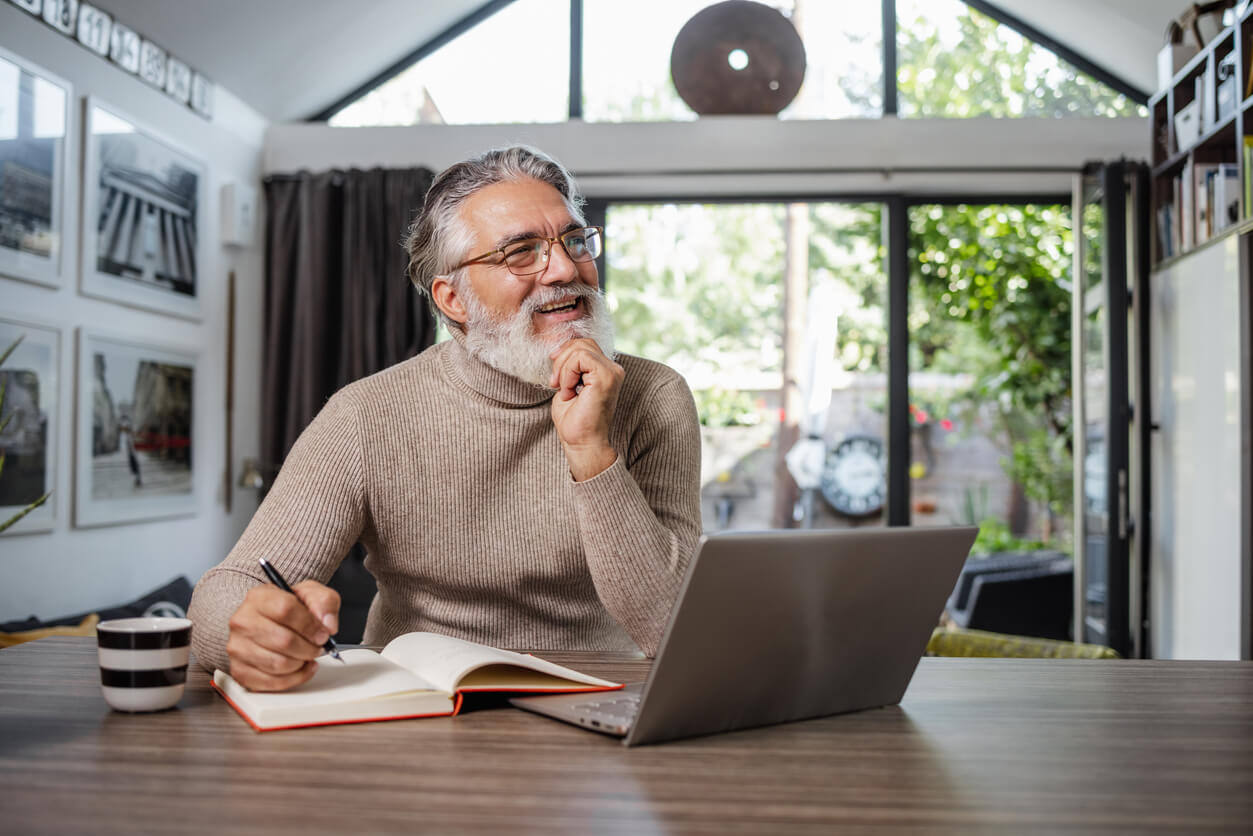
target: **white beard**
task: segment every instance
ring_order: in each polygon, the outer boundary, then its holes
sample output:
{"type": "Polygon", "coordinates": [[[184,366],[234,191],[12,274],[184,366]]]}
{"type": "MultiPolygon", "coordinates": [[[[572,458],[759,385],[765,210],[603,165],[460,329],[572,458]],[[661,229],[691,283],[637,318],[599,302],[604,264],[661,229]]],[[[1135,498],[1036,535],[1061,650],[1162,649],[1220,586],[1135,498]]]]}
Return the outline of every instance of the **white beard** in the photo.
{"type": "Polygon", "coordinates": [[[474,293],[467,279],[463,279],[459,291],[466,306],[465,347],[474,356],[502,372],[542,388],[547,388],[552,372],[550,353],[560,345],[573,339],[586,337],[592,339],[606,356],[612,358],[614,349],[613,325],[600,291],[584,284],[578,283],[562,286],[547,286],[536,289],[522,304],[517,313],[504,320],[495,319],[474,293]],[[582,299],[587,311],[587,316],[562,323],[540,336],[534,333],[532,318],[534,311],[548,304],[562,300],[573,295],[582,299]]]}

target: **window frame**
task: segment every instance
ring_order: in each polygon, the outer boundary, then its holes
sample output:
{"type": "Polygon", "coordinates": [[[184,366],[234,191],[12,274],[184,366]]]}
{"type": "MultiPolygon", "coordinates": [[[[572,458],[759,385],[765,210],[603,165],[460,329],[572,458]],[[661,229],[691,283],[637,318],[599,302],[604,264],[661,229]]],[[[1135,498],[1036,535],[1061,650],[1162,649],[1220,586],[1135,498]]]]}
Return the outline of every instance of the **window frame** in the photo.
{"type": "MultiPolygon", "coordinates": [[[[584,206],[587,223],[605,226],[609,205],[669,203],[880,203],[883,207],[883,230],[880,238],[885,245],[887,341],[887,494],[884,509],[884,525],[889,527],[912,526],[910,487],[911,442],[909,404],[909,253],[909,209],[924,205],[960,205],[1025,204],[1071,206],[1072,194],[1068,192],[1025,192],[979,193],[955,192],[925,193],[912,191],[896,193],[864,193],[792,194],[704,197],[642,196],[616,197],[600,195],[584,206]]],[[[596,262],[603,287],[613,278],[606,271],[607,252],[603,252],[596,262]]]]}
{"type": "MultiPolygon", "coordinates": [[[[970,8],[1015,31],[1029,41],[1051,52],[1077,69],[1125,96],[1134,103],[1147,107],[1149,94],[1088,57],[1069,47],[1018,17],[985,0],[961,0],[970,8]]],[[[490,0],[369,79],[308,118],[307,122],[326,122],[337,112],[367,94],[459,36],[511,4],[515,0],[490,0]]],[[[899,114],[896,0],[880,0],[882,11],[883,117],[899,114]]],[[[568,120],[582,119],[583,31],[583,9],[585,0],[568,0],[570,20],[568,120]]]]}

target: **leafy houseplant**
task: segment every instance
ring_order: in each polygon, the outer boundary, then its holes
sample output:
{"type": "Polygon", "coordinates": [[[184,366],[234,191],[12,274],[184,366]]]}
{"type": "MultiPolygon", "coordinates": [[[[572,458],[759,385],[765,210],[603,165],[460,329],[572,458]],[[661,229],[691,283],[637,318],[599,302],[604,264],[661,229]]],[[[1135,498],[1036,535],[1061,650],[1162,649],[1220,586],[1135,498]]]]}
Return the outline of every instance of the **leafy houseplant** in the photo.
{"type": "MultiPolygon", "coordinates": [[[[48,491],[14,515],[0,524],[0,533],[6,530],[30,513],[44,504],[52,493],[48,491]]],[[[0,381],[0,424],[0,432],[1,434],[12,418],[13,412],[5,416],[3,408],[5,397],[6,381],[0,381]]],[[[20,335],[0,356],[0,367],[5,362],[23,339],[20,335]]],[[[2,475],[5,456],[4,450],[0,448],[0,475],[2,475]]]]}

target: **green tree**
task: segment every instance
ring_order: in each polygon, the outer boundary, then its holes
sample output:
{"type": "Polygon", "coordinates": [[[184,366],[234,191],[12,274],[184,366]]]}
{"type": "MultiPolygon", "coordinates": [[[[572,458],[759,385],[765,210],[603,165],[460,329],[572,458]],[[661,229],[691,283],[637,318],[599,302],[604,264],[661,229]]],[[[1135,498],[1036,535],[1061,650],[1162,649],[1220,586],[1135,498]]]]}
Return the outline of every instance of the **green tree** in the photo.
{"type": "Polygon", "coordinates": [[[836,352],[841,366],[849,371],[880,372],[886,370],[886,280],[884,268],[886,253],[881,234],[882,222],[881,203],[856,204],[810,203],[809,263],[811,282],[835,281],[847,289],[849,298],[856,302],[842,307],[837,320],[836,352]]]}
{"type": "Polygon", "coordinates": [[[1027,40],[1013,30],[955,0],[898,0],[898,91],[902,116],[945,117],[1042,117],[1146,115],[1145,108],[1072,66],[1049,51],[1027,40]]]}
{"type": "Polygon", "coordinates": [[[1071,285],[1068,278],[1073,250],[1068,210],[1064,207],[1028,205],[986,206],[916,206],[910,213],[910,231],[912,368],[972,374],[974,383],[959,399],[973,410],[987,403],[996,407],[1010,445],[1005,463],[1007,472],[1029,497],[1045,504],[1054,515],[1068,513],[1072,434],[1070,342],[1071,285]]]}
{"type": "Polygon", "coordinates": [[[782,298],[783,240],[779,233],[784,209],[778,204],[678,205],[617,205],[610,210],[608,236],[611,242],[607,291],[622,350],[662,359],[701,378],[734,376],[745,368],[775,373],[781,369],[781,344],[777,318],[782,298]]]}

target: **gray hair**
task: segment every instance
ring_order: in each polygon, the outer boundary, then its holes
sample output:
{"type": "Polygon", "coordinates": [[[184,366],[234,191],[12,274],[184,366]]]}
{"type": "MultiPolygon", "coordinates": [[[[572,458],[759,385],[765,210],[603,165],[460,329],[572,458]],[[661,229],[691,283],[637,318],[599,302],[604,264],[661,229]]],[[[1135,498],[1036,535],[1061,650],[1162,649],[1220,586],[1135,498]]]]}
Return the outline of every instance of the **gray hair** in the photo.
{"type": "Polygon", "coordinates": [[[461,221],[460,209],[463,202],[482,188],[499,183],[532,179],[553,186],[561,195],[573,219],[580,224],[586,223],[582,210],[584,200],[568,170],[553,158],[534,148],[522,144],[490,150],[478,156],[452,165],[436,177],[426,195],[424,204],[408,231],[404,244],[409,257],[407,275],[418,290],[430,297],[434,277],[451,275],[454,285],[459,284],[462,271],[452,275],[457,265],[470,255],[467,251],[472,244],[471,233],[461,221]]]}

